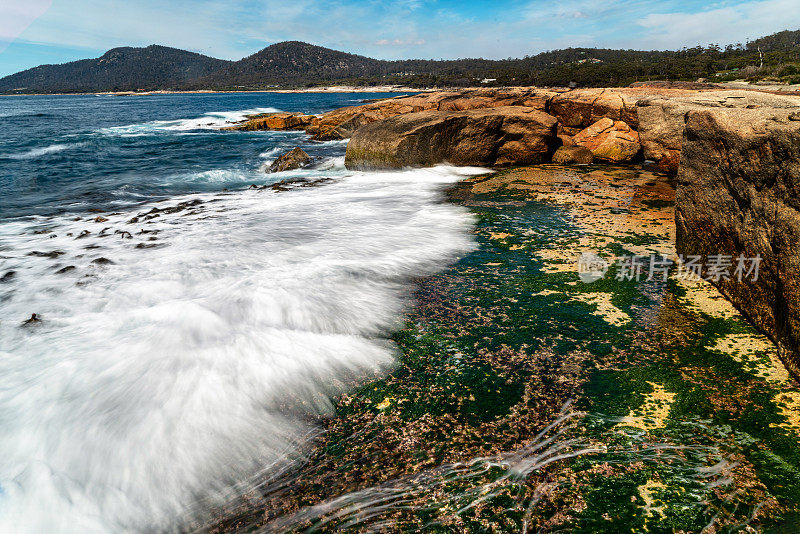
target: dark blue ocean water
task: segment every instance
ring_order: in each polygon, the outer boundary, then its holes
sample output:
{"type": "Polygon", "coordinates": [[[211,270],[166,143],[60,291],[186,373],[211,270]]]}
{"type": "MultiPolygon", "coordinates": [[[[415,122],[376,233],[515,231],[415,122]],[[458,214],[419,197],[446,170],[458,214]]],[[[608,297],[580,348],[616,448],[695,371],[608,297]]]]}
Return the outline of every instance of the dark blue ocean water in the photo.
{"type": "Polygon", "coordinates": [[[227,121],[240,120],[247,113],[276,110],[318,113],[343,106],[356,105],[363,99],[383,97],[387,94],[316,94],[238,93],[234,94],[182,94],[131,96],[0,96],[0,219],[36,214],[47,215],[91,209],[114,209],[130,203],[165,198],[179,193],[212,191],[275,180],[257,171],[260,166],[280,153],[300,144],[312,156],[342,155],[344,151],[343,143],[309,143],[302,132],[224,132],[216,129],[227,121]]]}

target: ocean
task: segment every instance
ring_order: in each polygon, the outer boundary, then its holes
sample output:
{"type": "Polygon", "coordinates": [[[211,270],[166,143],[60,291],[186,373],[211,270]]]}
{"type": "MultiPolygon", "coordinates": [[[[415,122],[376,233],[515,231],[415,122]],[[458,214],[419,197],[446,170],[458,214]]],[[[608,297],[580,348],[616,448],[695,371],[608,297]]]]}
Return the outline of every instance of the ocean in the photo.
{"type": "Polygon", "coordinates": [[[303,451],[303,444],[317,432],[319,419],[331,413],[331,398],[392,369],[397,354],[388,336],[400,326],[414,278],[434,274],[473,249],[472,218],[465,208],[441,202],[444,187],[482,170],[446,167],[388,172],[355,172],[344,169],[345,142],[313,143],[303,132],[224,132],[219,128],[253,113],[279,110],[318,113],[385,94],[283,94],[253,93],[129,96],[0,96],[0,532],[89,533],[180,530],[250,489],[303,451]],[[274,174],[264,173],[263,166],[297,145],[315,158],[311,168],[274,174]],[[329,178],[318,186],[279,191],[253,187],[293,178],[329,178]]]}

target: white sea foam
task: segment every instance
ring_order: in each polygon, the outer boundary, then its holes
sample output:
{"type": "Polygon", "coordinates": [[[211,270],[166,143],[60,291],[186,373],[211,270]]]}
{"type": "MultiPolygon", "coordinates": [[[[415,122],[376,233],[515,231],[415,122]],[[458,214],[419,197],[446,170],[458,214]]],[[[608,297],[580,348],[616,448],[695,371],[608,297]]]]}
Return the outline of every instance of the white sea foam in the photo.
{"type": "Polygon", "coordinates": [[[162,209],[180,201],[203,201],[175,213],[153,212],[131,223],[132,213],[104,215],[110,220],[41,219],[0,223],[0,277],[14,270],[0,285],[0,376],[4,376],[0,397],[0,532],[78,533],[175,530],[249,487],[265,467],[279,463],[312,429],[308,418],[330,413],[329,397],[387,370],[393,365],[393,348],[384,336],[398,325],[409,277],[431,273],[472,248],[470,215],[459,207],[438,202],[441,186],[477,170],[441,168],[387,173],[354,173],[326,186],[277,193],[270,190],[191,196],[155,205],[162,209]],[[42,324],[19,326],[32,312],[41,315],[42,324]]]}
{"type": "Polygon", "coordinates": [[[107,135],[132,136],[139,136],[168,131],[181,132],[189,132],[195,130],[215,130],[243,120],[249,115],[264,113],[279,112],[278,108],[262,107],[236,111],[210,112],[198,118],[194,118],[171,120],[159,120],[136,124],[105,128],[100,131],[107,135]]]}
{"type": "Polygon", "coordinates": [[[65,143],[61,144],[55,144],[44,147],[35,148],[25,152],[6,154],[3,156],[12,159],[32,159],[80,147],[85,145],[85,143],[65,143]]]}

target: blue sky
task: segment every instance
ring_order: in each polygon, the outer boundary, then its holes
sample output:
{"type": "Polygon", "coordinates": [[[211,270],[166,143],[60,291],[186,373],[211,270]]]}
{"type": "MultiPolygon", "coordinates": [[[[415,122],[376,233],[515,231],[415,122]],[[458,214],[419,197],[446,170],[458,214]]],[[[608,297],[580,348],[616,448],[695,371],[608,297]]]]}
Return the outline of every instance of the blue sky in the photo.
{"type": "Polygon", "coordinates": [[[486,1],[458,0],[170,0],[0,0],[0,76],[45,63],[59,63],[98,55],[116,46],[142,46],[155,43],[186,49],[226,59],[239,59],[273,43],[285,40],[299,40],[383,59],[480,57],[493,58],[517,57],[569,46],[596,46],[644,49],[671,49],[699,44],[739,42],[785,29],[800,29],[800,0],[724,0],[717,2],[689,0],[504,0],[486,1]]]}

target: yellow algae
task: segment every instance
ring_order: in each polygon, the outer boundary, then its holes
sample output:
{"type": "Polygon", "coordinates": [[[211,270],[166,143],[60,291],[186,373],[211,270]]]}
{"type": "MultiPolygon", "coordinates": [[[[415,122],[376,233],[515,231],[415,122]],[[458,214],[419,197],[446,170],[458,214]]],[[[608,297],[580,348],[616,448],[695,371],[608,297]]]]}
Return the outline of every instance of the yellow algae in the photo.
{"type": "Polygon", "coordinates": [[[596,308],[593,314],[602,317],[605,321],[614,326],[623,326],[631,321],[630,316],[612,304],[611,300],[613,293],[598,292],[596,293],[580,293],[572,296],[572,300],[577,300],[595,306],[596,308]]]}
{"type": "Polygon", "coordinates": [[[391,397],[387,397],[377,405],[376,404],[376,409],[383,410],[387,408],[392,404],[393,398],[391,397]]]}
{"type": "Polygon", "coordinates": [[[689,308],[693,310],[701,312],[717,318],[728,319],[736,317],[740,315],[733,305],[711,284],[705,280],[697,278],[688,278],[675,276],[674,278],[679,285],[685,290],[686,294],[678,299],[689,308]]]}
{"type": "Polygon", "coordinates": [[[645,401],[642,406],[630,412],[619,424],[645,430],[651,430],[664,427],[676,394],[668,391],[661,385],[653,382],[646,382],[653,388],[652,392],[646,394],[645,401]]]}
{"type": "Polygon", "coordinates": [[[637,489],[644,502],[645,517],[653,517],[657,513],[660,517],[664,517],[665,504],[659,500],[660,505],[655,505],[656,499],[654,496],[655,491],[666,489],[666,485],[661,482],[650,479],[644,484],[637,487],[637,489]]]}
{"type": "Polygon", "coordinates": [[[512,234],[501,232],[497,232],[499,233],[490,233],[490,238],[500,240],[505,239],[511,236],[512,234]]]}
{"type": "Polygon", "coordinates": [[[546,289],[532,294],[534,296],[546,296],[556,294],[562,294],[563,292],[546,289]]]}
{"type": "Polygon", "coordinates": [[[770,425],[773,427],[777,427],[800,434],[800,391],[788,391],[777,394],[773,400],[779,406],[781,414],[788,420],[784,423],[770,425]]]}
{"type": "Polygon", "coordinates": [[[778,358],[776,346],[765,336],[758,334],[730,334],[719,339],[711,349],[730,356],[737,361],[750,367],[756,375],[775,383],[787,383],[790,379],[789,372],[778,358]]]}

